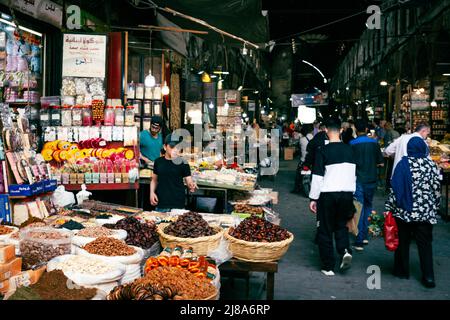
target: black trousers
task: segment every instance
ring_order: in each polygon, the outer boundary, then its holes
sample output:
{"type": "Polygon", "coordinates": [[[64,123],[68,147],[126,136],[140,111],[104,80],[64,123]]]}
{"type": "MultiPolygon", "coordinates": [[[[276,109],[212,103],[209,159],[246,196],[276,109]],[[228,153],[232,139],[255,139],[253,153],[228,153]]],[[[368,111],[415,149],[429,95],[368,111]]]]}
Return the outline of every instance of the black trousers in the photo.
{"type": "Polygon", "coordinates": [[[341,257],[345,254],[346,248],[349,253],[352,252],[350,247],[348,230],[347,225],[348,220],[353,217],[355,210],[353,203],[353,193],[349,192],[326,192],[321,194],[318,202],[317,213],[318,227],[316,240],[319,247],[319,251],[322,264],[322,270],[334,270],[336,262],[334,253],[333,236],[336,244],[336,250],[341,257]]]}
{"type": "Polygon", "coordinates": [[[395,218],[398,226],[399,242],[399,246],[395,252],[394,265],[394,275],[409,277],[409,253],[411,238],[415,237],[418,250],[422,274],[425,279],[434,279],[433,259],[432,250],[432,233],[433,225],[429,223],[410,222],[410,223],[405,222],[401,219],[395,218]]]}

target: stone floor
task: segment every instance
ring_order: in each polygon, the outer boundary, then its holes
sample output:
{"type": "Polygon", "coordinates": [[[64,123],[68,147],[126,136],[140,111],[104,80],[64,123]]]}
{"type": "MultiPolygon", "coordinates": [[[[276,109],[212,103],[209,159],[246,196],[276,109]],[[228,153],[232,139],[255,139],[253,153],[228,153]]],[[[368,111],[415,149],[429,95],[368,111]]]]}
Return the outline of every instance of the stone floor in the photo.
{"type": "MultiPolygon", "coordinates": [[[[289,230],[296,236],[288,251],[279,264],[279,270],[275,277],[275,300],[330,300],[334,299],[343,300],[450,300],[450,223],[440,220],[433,233],[434,238],[433,245],[436,288],[432,289],[425,289],[420,282],[421,274],[416,245],[412,242],[410,256],[410,271],[411,275],[409,280],[398,279],[391,275],[393,264],[393,254],[385,249],[383,238],[371,239],[370,243],[363,252],[354,252],[352,268],[344,274],[338,273],[333,277],[327,277],[320,272],[320,264],[317,246],[313,242],[315,227],[315,217],[308,209],[309,200],[299,195],[291,194],[296,164],[294,160],[280,163],[280,170],[274,181],[267,179],[261,182],[261,186],[273,188],[279,192],[279,204],[275,206],[281,217],[281,225],[289,230]],[[380,289],[369,289],[367,285],[368,280],[372,273],[367,273],[367,269],[374,265],[381,269],[380,289]]],[[[227,277],[223,277],[221,295],[222,299],[246,299],[246,280],[237,278],[233,282],[227,277]]],[[[254,300],[265,299],[264,282],[264,274],[258,273],[252,273],[250,279],[249,298],[254,300]]],[[[374,209],[378,212],[383,212],[384,196],[380,191],[376,196],[374,202],[374,209]]]]}

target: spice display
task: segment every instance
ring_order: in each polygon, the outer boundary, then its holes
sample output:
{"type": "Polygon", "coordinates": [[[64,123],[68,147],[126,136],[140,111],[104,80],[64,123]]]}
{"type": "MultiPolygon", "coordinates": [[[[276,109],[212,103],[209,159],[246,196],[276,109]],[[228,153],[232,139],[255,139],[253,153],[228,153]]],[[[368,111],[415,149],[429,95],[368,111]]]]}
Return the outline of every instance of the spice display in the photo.
{"type": "Polygon", "coordinates": [[[82,115],[83,111],[81,106],[77,105],[72,108],[72,125],[75,126],[82,126],[82,115]]]}
{"type": "Polygon", "coordinates": [[[19,228],[21,229],[31,225],[32,224],[39,223],[43,223],[43,226],[45,226],[44,220],[41,219],[36,217],[30,217],[30,218],[21,224],[19,228]]]}
{"type": "Polygon", "coordinates": [[[124,126],[124,110],[123,106],[116,106],[115,111],[115,125],[118,126],[124,126]]]}
{"type": "Polygon", "coordinates": [[[112,266],[98,259],[94,259],[82,256],[77,255],[73,255],[61,262],[55,264],[54,268],[58,270],[62,270],[64,272],[69,272],[96,275],[104,274],[116,270],[112,266]]]}
{"type": "Polygon", "coordinates": [[[183,238],[194,238],[213,235],[217,233],[213,228],[209,226],[207,222],[204,220],[200,214],[193,212],[187,212],[181,216],[174,222],[170,224],[165,228],[164,232],[170,235],[183,238]]]}
{"type": "Polygon", "coordinates": [[[64,228],[70,230],[77,230],[84,229],[84,226],[80,223],[73,220],[70,220],[61,225],[61,228],[64,228]]]}
{"type": "Polygon", "coordinates": [[[50,114],[51,115],[50,124],[52,126],[61,126],[61,110],[60,106],[52,106],[50,114]]]}
{"type": "Polygon", "coordinates": [[[134,107],[132,106],[127,106],[125,113],[125,117],[124,124],[126,126],[133,126],[134,124],[134,107]]]}
{"type": "Polygon", "coordinates": [[[262,207],[257,207],[244,204],[238,204],[234,206],[234,211],[240,213],[247,213],[259,215],[264,213],[264,211],[262,207]]]}
{"type": "Polygon", "coordinates": [[[14,230],[14,229],[4,226],[0,225],[0,235],[5,235],[13,232],[14,230]]]}
{"type": "Polygon", "coordinates": [[[287,230],[280,227],[264,219],[260,218],[256,216],[251,216],[243,221],[235,228],[230,228],[229,234],[233,237],[242,240],[252,242],[276,242],[285,240],[291,237],[287,230]]]}
{"type": "Polygon", "coordinates": [[[72,111],[70,106],[66,105],[65,105],[61,111],[61,125],[64,126],[72,126],[72,111]]]}
{"type": "Polygon", "coordinates": [[[76,85],[73,79],[65,78],[62,82],[62,90],[61,95],[66,96],[75,96],[76,94],[76,85]]]}
{"type": "Polygon", "coordinates": [[[47,262],[57,256],[71,253],[71,234],[68,232],[64,232],[56,229],[48,228],[33,228],[20,233],[21,242],[20,243],[20,249],[23,259],[23,263],[26,268],[29,269],[39,264],[47,262]]]}
{"type": "Polygon", "coordinates": [[[43,300],[40,296],[35,290],[30,287],[22,286],[15,291],[14,294],[9,297],[8,300],[16,301],[23,300],[29,301],[34,300],[43,300]]]}
{"type": "Polygon", "coordinates": [[[77,233],[77,236],[88,237],[92,238],[105,237],[111,236],[113,234],[111,230],[104,227],[98,226],[94,226],[96,227],[90,227],[83,229],[77,233]]]}
{"type": "Polygon", "coordinates": [[[132,255],[136,253],[135,249],[125,244],[125,242],[113,238],[105,237],[100,237],[95,240],[87,244],[83,249],[92,254],[107,256],[128,256],[132,255]]]}
{"type": "Polygon", "coordinates": [[[142,223],[137,219],[133,217],[128,217],[119,221],[115,224],[105,224],[103,227],[113,229],[122,229],[128,232],[127,233],[126,244],[132,245],[147,249],[151,248],[154,243],[158,241],[158,235],[156,229],[156,225],[153,223],[142,223]]]}
{"type": "Polygon", "coordinates": [[[30,287],[44,300],[89,300],[96,296],[97,292],[97,289],[89,289],[81,287],[72,287],[68,284],[72,282],[66,277],[62,271],[58,270],[53,271],[44,273],[40,279],[36,284],[30,287]]]}

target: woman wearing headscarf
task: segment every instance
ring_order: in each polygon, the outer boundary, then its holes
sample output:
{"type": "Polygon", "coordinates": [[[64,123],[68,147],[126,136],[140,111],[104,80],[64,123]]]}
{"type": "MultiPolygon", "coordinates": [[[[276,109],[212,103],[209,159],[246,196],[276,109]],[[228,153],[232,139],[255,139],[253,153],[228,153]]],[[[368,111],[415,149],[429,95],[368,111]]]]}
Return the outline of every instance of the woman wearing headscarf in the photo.
{"type": "Polygon", "coordinates": [[[391,182],[392,189],[386,204],[386,210],[392,212],[398,225],[399,245],[395,253],[394,264],[394,275],[401,278],[409,278],[409,249],[412,236],[416,238],[422,274],[422,284],[429,289],[435,287],[432,250],[432,233],[433,225],[437,223],[436,217],[440,201],[440,192],[439,170],[433,161],[428,157],[429,151],[425,141],[419,137],[413,137],[407,144],[407,156],[403,157],[395,169],[391,182]]]}

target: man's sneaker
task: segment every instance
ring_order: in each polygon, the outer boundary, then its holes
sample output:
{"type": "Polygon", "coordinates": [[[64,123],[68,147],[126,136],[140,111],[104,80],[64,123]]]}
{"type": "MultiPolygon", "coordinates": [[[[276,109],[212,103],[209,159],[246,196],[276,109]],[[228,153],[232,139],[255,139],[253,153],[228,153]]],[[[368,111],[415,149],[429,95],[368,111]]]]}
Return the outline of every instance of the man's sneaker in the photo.
{"type": "Polygon", "coordinates": [[[369,243],[369,241],[367,240],[363,240],[363,244],[366,245],[370,244],[369,243]]]}
{"type": "Polygon", "coordinates": [[[352,260],[352,256],[349,252],[348,254],[347,248],[345,251],[346,251],[342,259],[341,266],[340,264],[340,269],[345,270],[345,269],[349,269],[351,266],[352,260]]]}
{"type": "Polygon", "coordinates": [[[363,245],[358,244],[354,244],[352,247],[354,250],[359,251],[363,251],[364,249],[363,245]]]}
{"type": "Polygon", "coordinates": [[[326,271],[328,270],[321,270],[322,273],[327,276],[334,276],[335,274],[332,270],[326,271]]]}

